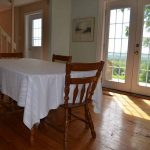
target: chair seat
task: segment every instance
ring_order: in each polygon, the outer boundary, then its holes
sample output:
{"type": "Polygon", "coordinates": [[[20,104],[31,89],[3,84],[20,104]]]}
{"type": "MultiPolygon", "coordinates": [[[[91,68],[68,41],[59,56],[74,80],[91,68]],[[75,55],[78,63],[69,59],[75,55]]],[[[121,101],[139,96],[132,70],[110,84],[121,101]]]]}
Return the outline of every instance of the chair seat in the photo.
{"type": "MultiPolygon", "coordinates": [[[[60,105],[60,107],[62,107],[67,108],[65,107],[71,108],[82,107],[87,104],[86,102],[82,102],[84,103],[79,103],[71,104],[73,103],[68,103],[68,106],[67,106],[64,104],[60,105]]],[[[92,100],[89,100],[88,103],[91,103],[92,103],[92,100]]]]}

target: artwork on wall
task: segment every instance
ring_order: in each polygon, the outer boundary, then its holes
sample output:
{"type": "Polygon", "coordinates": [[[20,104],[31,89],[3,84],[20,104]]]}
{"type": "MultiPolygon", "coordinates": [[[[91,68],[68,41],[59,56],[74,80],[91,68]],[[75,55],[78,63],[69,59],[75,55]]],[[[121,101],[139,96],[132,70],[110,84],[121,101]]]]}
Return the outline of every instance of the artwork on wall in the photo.
{"type": "Polygon", "coordinates": [[[81,18],[73,19],[73,23],[72,34],[72,40],[75,42],[89,42],[94,40],[94,17],[91,17],[87,18],[81,18]]]}

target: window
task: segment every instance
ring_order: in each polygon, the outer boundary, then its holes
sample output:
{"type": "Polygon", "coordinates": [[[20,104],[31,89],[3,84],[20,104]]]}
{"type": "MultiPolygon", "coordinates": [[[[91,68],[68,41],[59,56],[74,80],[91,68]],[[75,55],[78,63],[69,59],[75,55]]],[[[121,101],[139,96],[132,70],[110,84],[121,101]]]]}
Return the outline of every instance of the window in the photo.
{"type": "Polygon", "coordinates": [[[34,47],[38,47],[42,46],[42,20],[43,19],[40,18],[32,20],[32,46],[34,47]]]}

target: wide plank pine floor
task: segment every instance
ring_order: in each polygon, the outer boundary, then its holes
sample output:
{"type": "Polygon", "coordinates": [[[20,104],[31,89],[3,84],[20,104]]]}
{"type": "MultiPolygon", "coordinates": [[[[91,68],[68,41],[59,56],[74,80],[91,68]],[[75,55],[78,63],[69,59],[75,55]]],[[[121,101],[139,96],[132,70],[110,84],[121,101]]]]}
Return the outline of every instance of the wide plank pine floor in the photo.
{"type": "MultiPolygon", "coordinates": [[[[150,100],[117,93],[113,92],[109,92],[105,89],[103,97],[102,108],[101,114],[96,114],[91,111],[96,132],[97,137],[94,141],[91,137],[91,134],[89,130],[85,128],[85,126],[83,122],[77,120],[72,123],[69,129],[69,148],[72,150],[150,150],[150,100]]],[[[14,111],[14,109],[9,102],[6,96],[4,101],[0,100],[0,150],[63,150],[63,133],[59,132],[49,125],[44,123],[44,119],[39,126],[34,145],[30,147],[29,139],[30,133],[23,123],[23,111],[16,107],[14,111]]],[[[57,111],[52,111],[49,115],[47,122],[51,121],[51,125],[55,126],[56,125],[61,128],[63,120],[63,111],[60,107],[57,111]]],[[[76,110],[82,114],[83,114],[81,110],[76,110]]]]}

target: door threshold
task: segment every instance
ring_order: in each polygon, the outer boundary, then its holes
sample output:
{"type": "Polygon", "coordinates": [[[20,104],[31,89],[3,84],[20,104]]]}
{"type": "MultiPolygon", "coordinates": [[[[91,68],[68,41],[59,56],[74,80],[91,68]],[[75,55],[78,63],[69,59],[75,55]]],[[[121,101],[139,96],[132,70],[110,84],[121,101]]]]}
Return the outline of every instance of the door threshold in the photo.
{"type": "Polygon", "coordinates": [[[102,88],[104,96],[105,94],[111,96],[112,96],[114,95],[110,93],[108,94],[109,93],[106,94],[105,92],[112,92],[121,94],[125,95],[132,96],[136,97],[150,100],[150,96],[142,95],[143,94],[138,94],[130,92],[123,91],[109,88],[104,87],[102,88]]]}

